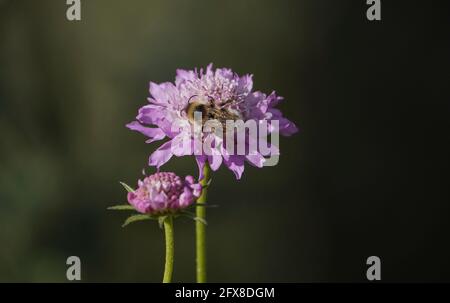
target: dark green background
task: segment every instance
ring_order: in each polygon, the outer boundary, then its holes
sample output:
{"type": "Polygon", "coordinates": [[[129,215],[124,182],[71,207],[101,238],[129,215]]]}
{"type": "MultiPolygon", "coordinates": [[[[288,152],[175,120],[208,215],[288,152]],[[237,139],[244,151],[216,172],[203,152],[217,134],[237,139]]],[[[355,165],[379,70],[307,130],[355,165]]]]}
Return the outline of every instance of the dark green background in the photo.
{"type": "MultiPolygon", "coordinates": [[[[146,103],[149,81],[174,81],[175,69],[200,67],[212,62],[219,67],[230,67],[239,73],[254,73],[255,89],[269,92],[273,89],[286,98],[281,107],[287,117],[298,124],[302,131],[293,137],[281,139],[281,157],[279,165],[262,169],[247,167],[241,181],[236,181],[232,173],[224,168],[214,174],[209,200],[220,207],[208,210],[208,248],[209,280],[213,282],[278,282],[365,281],[366,257],[376,255],[382,259],[382,281],[449,281],[450,271],[448,168],[448,97],[449,71],[448,10],[436,1],[394,1],[382,1],[382,22],[367,22],[365,0],[341,1],[328,0],[292,1],[114,1],[82,0],[82,21],[67,22],[65,1],[0,0],[0,281],[65,281],[66,258],[74,254],[82,259],[82,281],[161,281],[164,252],[162,232],[155,223],[141,222],[124,229],[120,227],[125,215],[106,211],[107,206],[125,201],[125,193],[117,181],[134,184],[146,165],[148,156],[160,143],[145,145],[144,137],[125,128],[125,124],[133,120],[139,107],[146,103]]],[[[194,224],[186,219],[176,220],[175,281],[194,281],[194,224]]],[[[198,174],[192,157],[174,159],[162,168],[184,174],[198,174]]]]}

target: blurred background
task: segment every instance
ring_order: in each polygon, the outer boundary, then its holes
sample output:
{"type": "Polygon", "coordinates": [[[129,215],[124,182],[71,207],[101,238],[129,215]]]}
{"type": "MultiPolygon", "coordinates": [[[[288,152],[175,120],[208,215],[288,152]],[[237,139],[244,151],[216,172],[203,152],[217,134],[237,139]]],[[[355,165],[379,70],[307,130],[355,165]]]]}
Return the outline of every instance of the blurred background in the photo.
{"type": "MultiPolygon", "coordinates": [[[[81,21],[68,22],[66,18],[66,0],[0,0],[0,282],[66,282],[66,258],[73,255],[81,257],[83,282],[159,282],[162,276],[164,252],[163,233],[154,222],[141,222],[121,229],[126,214],[106,211],[107,206],[125,202],[126,195],[119,181],[135,184],[147,162],[148,156],[160,143],[145,144],[143,136],[124,127],[147,101],[149,81],[174,81],[176,68],[203,67],[212,62],[218,67],[230,67],[237,72],[254,74],[254,88],[269,93],[274,90],[286,98],[281,108],[289,119],[296,122],[303,131],[289,138],[281,138],[281,157],[278,166],[259,169],[247,166],[241,181],[237,182],[231,172],[224,168],[213,175],[209,201],[220,207],[208,209],[208,248],[209,282],[333,282],[366,281],[367,256],[380,256],[382,281],[450,281],[448,158],[448,107],[449,62],[448,9],[439,1],[382,1],[382,22],[369,22],[366,18],[367,1],[276,1],[246,0],[242,1],[82,0],[81,21]]],[[[174,281],[195,282],[194,245],[194,224],[186,218],[175,221],[176,245],[174,281]]],[[[184,174],[198,173],[192,157],[175,158],[162,168],[184,174]]]]}

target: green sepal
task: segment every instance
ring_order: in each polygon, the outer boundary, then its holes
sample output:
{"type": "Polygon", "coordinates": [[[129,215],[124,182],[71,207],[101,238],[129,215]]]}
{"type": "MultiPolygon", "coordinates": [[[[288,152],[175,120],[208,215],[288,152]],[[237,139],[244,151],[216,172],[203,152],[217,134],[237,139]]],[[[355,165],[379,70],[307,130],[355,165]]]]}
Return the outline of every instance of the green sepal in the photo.
{"type": "Polygon", "coordinates": [[[165,215],[163,216],[159,216],[158,219],[158,223],[160,228],[162,229],[164,225],[164,221],[166,220],[167,216],[165,215]]]}
{"type": "Polygon", "coordinates": [[[186,211],[182,211],[181,214],[182,215],[187,217],[195,221],[197,221],[203,223],[205,225],[207,225],[207,221],[202,218],[198,217],[194,214],[190,212],[186,211]]]}
{"type": "Polygon", "coordinates": [[[122,226],[123,227],[124,227],[130,224],[138,221],[149,220],[155,219],[155,218],[149,215],[143,214],[135,214],[137,215],[133,215],[127,218],[122,226]]]}
{"type": "Polygon", "coordinates": [[[134,193],[134,189],[130,187],[130,186],[123,182],[119,182],[127,191],[128,192],[134,193]]]}
{"type": "Polygon", "coordinates": [[[194,208],[198,206],[199,207],[208,207],[206,208],[212,207],[216,207],[220,206],[215,204],[201,203],[194,203],[190,205],[189,204],[189,208],[194,208]]]}
{"type": "Polygon", "coordinates": [[[203,190],[204,189],[207,189],[210,185],[212,181],[212,178],[210,178],[205,185],[202,185],[203,190]]]}
{"type": "Polygon", "coordinates": [[[132,206],[128,204],[122,204],[124,205],[119,205],[111,206],[106,209],[110,210],[134,210],[136,209],[132,206]]]}

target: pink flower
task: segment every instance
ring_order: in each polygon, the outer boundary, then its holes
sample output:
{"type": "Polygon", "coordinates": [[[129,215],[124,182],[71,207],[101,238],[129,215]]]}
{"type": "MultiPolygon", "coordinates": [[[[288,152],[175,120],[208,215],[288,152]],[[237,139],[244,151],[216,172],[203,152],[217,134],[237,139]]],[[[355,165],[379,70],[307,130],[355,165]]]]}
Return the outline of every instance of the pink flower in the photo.
{"type": "Polygon", "coordinates": [[[129,192],[127,197],[130,204],[140,213],[155,215],[161,215],[175,212],[178,210],[186,208],[190,205],[200,196],[202,189],[201,185],[197,183],[194,183],[194,178],[191,176],[187,176],[184,180],[172,172],[159,172],[147,177],[143,180],[138,180],[138,188],[133,192],[129,192]]]}
{"type": "MultiPolygon", "coordinates": [[[[245,134],[245,154],[230,153],[223,136],[219,136],[214,132],[202,130],[201,142],[210,141],[210,150],[207,154],[195,152],[195,138],[187,128],[174,128],[174,124],[192,124],[192,111],[201,113],[201,122],[204,127],[206,120],[216,120],[226,128],[225,121],[256,121],[255,125],[260,125],[267,122],[267,133],[272,134],[277,131],[282,135],[288,136],[296,133],[298,129],[295,124],[283,116],[282,112],[276,108],[283,98],[278,96],[273,92],[268,95],[258,91],[252,91],[253,83],[251,75],[239,76],[230,69],[222,68],[213,70],[210,64],[205,71],[177,70],[177,75],[174,83],[167,82],[159,84],[151,82],[149,104],[140,108],[137,120],[127,125],[129,129],[138,131],[148,137],[147,143],[160,140],[169,137],[168,141],[162,144],[149,158],[149,165],[159,167],[175,156],[194,155],[201,171],[207,160],[212,170],[216,170],[223,164],[235,173],[237,180],[242,176],[245,161],[256,167],[264,167],[267,156],[279,154],[278,147],[267,142],[267,136],[256,135],[252,136],[245,134]],[[264,150],[260,147],[262,142],[269,148],[264,150]],[[179,144],[188,140],[189,144],[179,144]],[[144,125],[155,126],[153,129],[144,125]],[[278,130],[276,126],[275,120],[278,124],[278,130]]],[[[228,146],[234,151],[236,146],[228,146]]]]}

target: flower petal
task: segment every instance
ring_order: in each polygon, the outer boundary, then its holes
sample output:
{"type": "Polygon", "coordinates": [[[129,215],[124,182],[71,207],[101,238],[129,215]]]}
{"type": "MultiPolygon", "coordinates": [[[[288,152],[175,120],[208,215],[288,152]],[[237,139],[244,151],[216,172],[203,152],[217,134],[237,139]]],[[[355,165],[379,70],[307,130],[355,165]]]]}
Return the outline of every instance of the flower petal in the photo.
{"type": "Polygon", "coordinates": [[[166,82],[159,84],[153,83],[155,82],[150,82],[150,85],[149,90],[154,99],[157,104],[164,105],[173,104],[174,98],[177,94],[177,90],[176,86],[172,83],[170,82],[166,82]]]}
{"type": "Polygon", "coordinates": [[[191,155],[193,152],[193,141],[189,134],[182,132],[176,136],[170,141],[172,142],[171,149],[172,153],[176,156],[181,157],[179,156],[191,155]]]}
{"type": "Polygon", "coordinates": [[[189,175],[188,174],[185,178],[186,183],[188,183],[190,185],[194,184],[195,181],[193,177],[189,175]]]}
{"type": "Polygon", "coordinates": [[[202,186],[198,183],[194,184],[189,187],[192,189],[192,192],[195,197],[199,197],[201,194],[202,190],[202,186]]]}
{"type": "Polygon", "coordinates": [[[177,69],[177,73],[175,82],[177,87],[182,83],[186,81],[193,81],[196,77],[196,73],[195,75],[194,71],[190,70],[177,69]]]}
{"type": "Polygon", "coordinates": [[[171,141],[168,141],[162,145],[155,151],[152,153],[149,159],[149,165],[151,166],[155,166],[158,168],[168,161],[170,160],[170,159],[173,155],[171,149],[171,141]]]}
{"type": "Polygon", "coordinates": [[[132,130],[137,131],[150,138],[150,139],[146,141],[146,143],[150,143],[154,141],[157,141],[162,139],[166,136],[164,132],[159,128],[152,128],[146,127],[142,125],[138,122],[134,121],[126,125],[126,127],[132,130]]]}
{"type": "Polygon", "coordinates": [[[265,159],[260,153],[256,152],[257,153],[251,153],[253,154],[246,155],[246,159],[253,165],[260,168],[264,166],[265,159]]]}
{"type": "Polygon", "coordinates": [[[240,77],[238,83],[237,92],[240,94],[248,94],[251,92],[253,85],[252,75],[243,75],[245,76],[240,77]]]}
{"type": "Polygon", "coordinates": [[[193,200],[193,195],[191,191],[188,187],[185,187],[179,198],[179,203],[180,207],[185,207],[191,204],[193,200]]]}
{"type": "Polygon", "coordinates": [[[221,154],[216,154],[218,153],[213,152],[213,155],[209,156],[208,155],[208,160],[211,168],[214,172],[215,171],[219,169],[222,163],[223,158],[221,154]]]}
{"type": "Polygon", "coordinates": [[[283,117],[282,117],[280,118],[279,119],[279,130],[281,135],[285,136],[289,136],[294,134],[298,132],[299,130],[297,126],[294,123],[287,119],[283,117]]]}
{"type": "Polygon", "coordinates": [[[238,180],[240,179],[244,170],[244,157],[242,156],[230,156],[229,160],[227,161],[225,161],[225,165],[231,170],[232,170],[238,180]]]}
{"type": "Polygon", "coordinates": [[[199,177],[198,179],[199,181],[203,179],[204,177],[204,172],[203,174],[205,164],[207,159],[207,157],[203,155],[195,156],[199,171],[199,177]]]}

